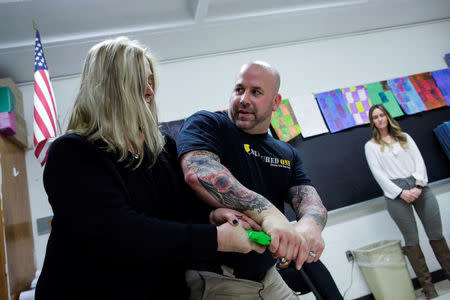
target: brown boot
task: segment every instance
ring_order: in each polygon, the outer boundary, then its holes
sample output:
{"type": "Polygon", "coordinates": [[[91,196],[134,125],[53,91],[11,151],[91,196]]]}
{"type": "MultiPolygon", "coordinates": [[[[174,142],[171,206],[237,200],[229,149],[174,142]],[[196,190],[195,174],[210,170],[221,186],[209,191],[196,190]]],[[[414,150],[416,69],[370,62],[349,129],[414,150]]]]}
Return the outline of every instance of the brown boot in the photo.
{"type": "Polygon", "coordinates": [[[424,294],[427,299],[430,299],[438,297],[438,295],[431,280],[431,275],[425,261],[425,259],[421,249],[419,245],[415,246],[407,246],[403,247],[403,253],[407,256],[416,275],[422,288],[424,294]]]}
{"type": "Polygon", "coordinates": [[[431,240],[429,241],[434,253],[444,272],[448,280],[450,280],[450,252],[447,244],[445,238],[438,240],[431,240]]]}

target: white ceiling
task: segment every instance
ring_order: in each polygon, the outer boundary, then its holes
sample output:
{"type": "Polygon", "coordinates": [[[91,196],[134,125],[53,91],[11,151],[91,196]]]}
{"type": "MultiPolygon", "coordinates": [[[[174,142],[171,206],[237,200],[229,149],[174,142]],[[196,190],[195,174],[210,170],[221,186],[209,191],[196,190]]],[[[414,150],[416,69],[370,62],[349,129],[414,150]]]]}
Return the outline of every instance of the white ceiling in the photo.
{"type": "Polygon", "coordinates": [[[450,0],[183,0],[0,0],[0,77],[10,77],[18,83],[32,81],[34,68],[33,58],[34,44],[34,35],[32,20],[36,21],[40,32],[51,76],[58,77],[80,73],[85,55],[91,46],[100,40],[121,35],[126,35],[141,42],[150,47],[161,61],[168,61],[193,57],[283,44],[352,33],[357,33],[399,26],[450,19],[450,0]]]}

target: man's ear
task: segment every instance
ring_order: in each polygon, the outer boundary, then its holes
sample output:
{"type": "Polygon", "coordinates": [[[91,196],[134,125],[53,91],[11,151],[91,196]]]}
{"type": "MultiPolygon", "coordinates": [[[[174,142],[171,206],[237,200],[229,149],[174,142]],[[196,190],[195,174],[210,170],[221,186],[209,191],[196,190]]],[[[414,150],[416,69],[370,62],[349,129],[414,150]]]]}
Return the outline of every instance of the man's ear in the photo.
{"type": "Polygon", "coordinates": [[[272,110],[275,111],[277,110],[281,102],[281,95],[277,93],[274,99],[274,102],[272,110]]]}

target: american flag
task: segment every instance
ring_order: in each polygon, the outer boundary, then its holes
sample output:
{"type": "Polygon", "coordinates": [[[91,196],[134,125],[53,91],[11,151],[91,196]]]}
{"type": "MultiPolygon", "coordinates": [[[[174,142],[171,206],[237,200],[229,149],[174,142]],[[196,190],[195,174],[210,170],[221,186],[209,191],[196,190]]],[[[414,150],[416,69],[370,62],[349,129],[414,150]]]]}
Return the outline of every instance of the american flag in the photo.
{"type": "Polygon", "coordinates": [[[48,150],[52,142],[59,133],[59,126],[57,118],[54,94],[40,38],[39,31],[36,29],[35,50],[35,61],[34,84],[34,122],[33,127],[34,149],[35,155],[43,167],[46,161],[48,150]]]}

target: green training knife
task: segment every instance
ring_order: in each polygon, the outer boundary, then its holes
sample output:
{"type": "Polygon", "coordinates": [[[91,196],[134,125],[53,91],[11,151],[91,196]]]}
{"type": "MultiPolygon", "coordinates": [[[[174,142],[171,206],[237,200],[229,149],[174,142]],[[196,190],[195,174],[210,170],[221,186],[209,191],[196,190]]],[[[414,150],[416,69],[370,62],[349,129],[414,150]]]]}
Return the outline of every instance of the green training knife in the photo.
{"type": "Polygon", "coordinates": [[[246,230],[249,236],[249,239],[252,241],[265,246],[269,245],[271,240],[271,237],[264,232],[260,232],[251,230],[246,229],[248,230],[246,230]]]}

